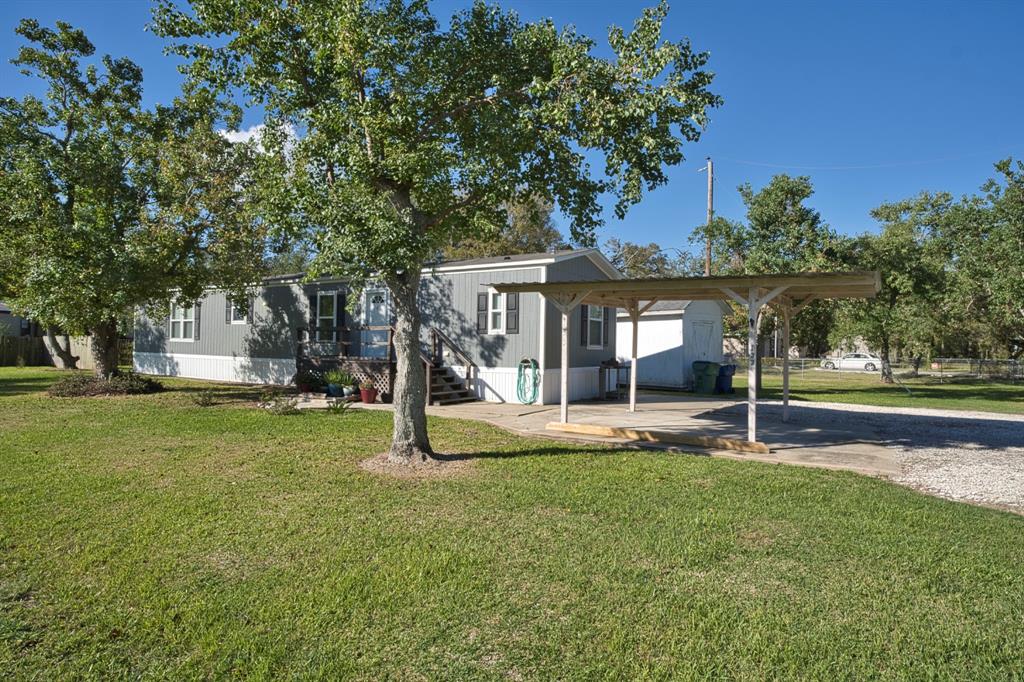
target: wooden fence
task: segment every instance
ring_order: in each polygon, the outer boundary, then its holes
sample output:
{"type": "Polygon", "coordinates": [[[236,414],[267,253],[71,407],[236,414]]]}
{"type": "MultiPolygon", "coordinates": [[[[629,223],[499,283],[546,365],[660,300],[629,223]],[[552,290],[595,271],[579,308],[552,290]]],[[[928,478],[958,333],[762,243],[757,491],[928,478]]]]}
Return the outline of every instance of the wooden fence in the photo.
{"type": "MultiPolygon", "coordinates": [[[[0,366],[50,366],[54,364],[52,357],[46,346],[45,337],[19,336],[0,336],[0,366]]],[[[70,351],[79,358],[77,365],[78,369],[89,370],[95,369],[95,364],[90,347],[90,339],[86,336],[71,337],[70,351]]],[[[119,365],[131,367],[133,356],[133,339],[129,337],[119,339],[119,365]]],[[[64,337],[59,337],[62,344],[64,337]]]]}
{"type": "Polygon", "coordinates": [[[52,365],[50,357],[45,347],[42,337],[22,336],[0,336],[0,366],[29,366],[52,365]]]}

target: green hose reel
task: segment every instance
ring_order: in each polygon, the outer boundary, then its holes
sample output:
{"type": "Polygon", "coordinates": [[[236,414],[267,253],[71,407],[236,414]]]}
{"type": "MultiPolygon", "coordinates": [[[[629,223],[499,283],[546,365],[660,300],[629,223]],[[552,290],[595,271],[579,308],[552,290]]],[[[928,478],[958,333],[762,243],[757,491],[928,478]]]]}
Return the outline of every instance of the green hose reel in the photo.
{"type": "Polygon", "coordinates": [[[517,380],[517,397],[520,403],[525,404],[532,404],[537,401],[539,394],[540,381],[539,366],[536,360],[523,358],[518,365],[517,380]]]}

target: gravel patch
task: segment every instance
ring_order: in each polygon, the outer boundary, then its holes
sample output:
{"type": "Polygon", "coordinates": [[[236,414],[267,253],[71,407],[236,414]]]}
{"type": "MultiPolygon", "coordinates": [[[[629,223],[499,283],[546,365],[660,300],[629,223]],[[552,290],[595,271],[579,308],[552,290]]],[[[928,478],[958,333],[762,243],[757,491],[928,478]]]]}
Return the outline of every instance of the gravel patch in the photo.
{"type": "MultiPolygon", "coordinates": [[[[902,471],[891,480],[948,499],[998,506],[1024,514],[1024,415],[1007,415],[968,411],[880,407],[831,403],[791,403],[792,421],[801,426],[829,429],[869,429],[882,442],[893,449],[902,471]]],[[[772,400],[758,407],[768,419],[781,419],[781,404],[772,400]]]]}

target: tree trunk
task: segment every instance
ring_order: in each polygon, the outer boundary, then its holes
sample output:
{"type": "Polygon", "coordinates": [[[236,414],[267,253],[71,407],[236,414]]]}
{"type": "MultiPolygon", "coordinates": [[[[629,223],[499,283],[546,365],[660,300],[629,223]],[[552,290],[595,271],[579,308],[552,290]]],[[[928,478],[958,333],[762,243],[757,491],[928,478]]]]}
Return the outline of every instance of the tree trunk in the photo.
{"type": "Polygon", "coordinates": [[[77,369],[77,363],[80,358],[71,353],[71,344],[69,335],[63,334],[64,345],[62,346],[57,336],[57,329],[51,325],[46,328],[46,345],[53,358],[55,365],[61,369],[77,369]]]}
{"type": "Polygon", "coordinates": [[[888,339],[883,339],[883,341],[880,353],[882,365],[881,370],[881,382],[888,384],[894,383],[894,379],[890,361],[890,345],[888,339]]]}
{"type": "Polygon", "coordinates": [[[95,374],[98,378],[109,379],[118,373],[118,327],[116,319],[111,318],[93,328],[91,336],[91,349],[95,365],[95,374]]]}
{"type": "Polygon", "coordinates": [[[417,301],[417,297],[420,281],[420,267],[408,268],[404,273],[388,277],[386,283],[391,294],[396,316],[394,342],[397,367],[393,397],[393,438],[388,458],[392,463],[418,464],[434,459],[428,436],[425,409],[426,398],[425,373],[420,354],[420,318],[417,301]]]}

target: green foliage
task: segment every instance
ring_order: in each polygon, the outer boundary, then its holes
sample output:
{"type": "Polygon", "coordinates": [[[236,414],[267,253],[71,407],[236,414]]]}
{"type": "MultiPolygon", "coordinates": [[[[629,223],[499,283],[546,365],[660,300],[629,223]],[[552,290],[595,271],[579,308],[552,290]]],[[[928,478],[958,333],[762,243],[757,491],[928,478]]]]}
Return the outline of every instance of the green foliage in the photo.
{"type": "Polygon", "coordinates": [[[344,416],[350,412],[353,404],[352,400],[337,400],[328,403],[327,409],[328,413],[338,416],[344,416]]]}
{"type": "Polygon", "coordinates": [[[284,416],[296,415],[302,412],[298,408],[298,397],[286,393],[278,387],[266,387],[261,391],[258,403],[259,407],[275,415],[284,416]]]}
{"type": "Polygon", "coordinates": [[[691,254],[675,249],[671,254],[654,242],[644,245],[612,238],[605,242],[603,251],[611,263],[626,276],[631,278],[654,277],[685,277],[703,273],[703,262],[691,254]]]}
{"type": "MultiPolygon", "coordinates": [[[[944,324],[941,301],[946,265],[935,236],[953,204],[950,196],[923,194],[916,198],[879,207],[871,213],[882,225],[881,233],[861,235],[850,242],[845,257],[852,269],[877,270],[882,274],[882,289],[874,299],[841,302],[832,338],[835,344],[859,336],[880,353],[884,365],[888,365],[891,353],[898,350],[916,356],[927,355],[939,326],[944,324]]],[[[888,377],[887,367],[882,371],[888,377]]]]}
{"type": "Polygon", "coordinates": [[[513,254],[540,253],[569,248],[563,236],[556,228],[552,219],[553,204],[542,197],[532,195],[507,205],[507,222],[490,232],[479,235],[463,235],[456,237],[457,241],[443,250],[443,259],[450,260],[490,257],[513,254]]]}
{"type": "Polygon", "coordinates": [[[86,397],[108,395],[129,395],[155,393],[163,390],[162,384],[154,379],[129,372],[106,379],[89,375],[75,373],[64,377],[51,385],[47,392],[54,397],[86,397]]]}
{"type": "Polygon", "coordinates": [[[328,384],[332,384],[340,386],[351,386],[356,384],[356,382],[352,375],[339,369],[333,369],[324,373],[323,380],[328,384]]]}
{"type": "Polygon", "coordinates": [[[13,62],[47,87],[44,97],[0,98],[0,204],[6,208],[0,215],[0,294],[14,308],[47,325],[55,325],[71,333],[92,333],[113,343],[117,321],[132,316],[138,306],[166,302],[176,289],[185,301],[195,300],[207,284],[216,283],[240,289],[258,276],[263,247],[261,223],[242,200],[242,189],[250,184],[251,146],[231,144],[213,128],[221,108],[208,92],[192,88],[170,105],[146,111],[141,104],[142,72],[130,59],[105,56],[97,64],[86,62],[96,51],[83,32],[61,21],[51,30],[32,20],[22,20],[16,31],[26,41],[13,62]]]}

